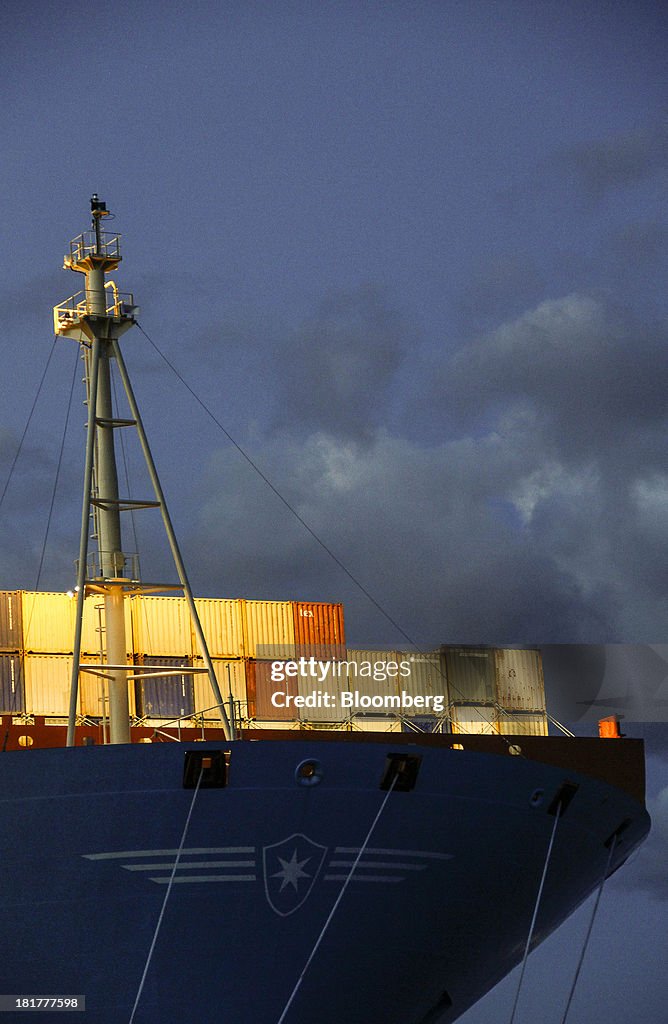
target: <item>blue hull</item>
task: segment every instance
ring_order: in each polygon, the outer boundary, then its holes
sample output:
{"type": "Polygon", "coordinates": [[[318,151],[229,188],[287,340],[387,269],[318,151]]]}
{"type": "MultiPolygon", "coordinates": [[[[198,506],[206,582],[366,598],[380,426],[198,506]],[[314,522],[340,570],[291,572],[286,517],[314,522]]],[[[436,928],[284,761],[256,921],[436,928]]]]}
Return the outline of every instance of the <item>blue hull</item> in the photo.
{"type": "Polygon", "coordinates": [[[388,754],[420,755],[419,773],[411,790],[391,792],[364,853],[285,1018],[285,1024],[441,1024],[455,1020],[521,960],[554,818],[550,805],[567,782],[572,799],[559,821],[536,933],[537,945],[599,884],[609,856],[608,838],[622,827],[610,870],[615,870],[649,831],[649,818],[639,800],[600,779],[527,758],[412,745],[388,736],[387,742],[236,741],[223,747],[231,752],[227,786],[195,790],[182,787],[185,751],[207,753],[221,745],[179,743],[6,752],[0,760],[2,808],[0,897],[5,939],[0,965],[0,993],[86,995],[87,1018],[97,1024],[129,1021],[167,889],[170,894],[134,1020],[138,1024],[277,1024],[386,794],[380,787],[388,754]],[[295,770],[305,758],[318,762],[323,776],[315,786],[299,781],[295,770]],[[195,803],[172,886],[169,881],[193,798],[195,803]]]}

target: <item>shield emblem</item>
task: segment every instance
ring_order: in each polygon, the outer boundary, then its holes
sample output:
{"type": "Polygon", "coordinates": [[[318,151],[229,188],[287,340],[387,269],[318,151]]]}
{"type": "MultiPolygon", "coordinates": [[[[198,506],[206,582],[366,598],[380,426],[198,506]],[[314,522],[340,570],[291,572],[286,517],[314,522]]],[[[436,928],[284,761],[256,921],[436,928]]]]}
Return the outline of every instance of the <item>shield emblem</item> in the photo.
{"type": "Polygon", "coordinates": [[[263,847],[263,862],[265,893],[268,901],[273,910],[281,916],[288,916],[297,910],[305,901],[309,895],[325,858],[328,848],[314,842],[301,833],[295,833],[281,842],[263,847]]]}

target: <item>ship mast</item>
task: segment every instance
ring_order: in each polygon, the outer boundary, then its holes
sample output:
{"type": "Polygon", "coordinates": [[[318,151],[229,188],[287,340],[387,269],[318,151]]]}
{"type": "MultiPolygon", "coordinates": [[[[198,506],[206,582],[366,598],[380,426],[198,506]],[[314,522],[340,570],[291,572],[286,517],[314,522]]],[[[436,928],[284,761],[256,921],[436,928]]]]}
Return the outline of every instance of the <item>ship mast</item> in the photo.
{"type": "MultiPolygon", "coordinates": [[[[130,743],[129,679],[141,678],[142,670],[133,666],[130,677],[126,660],[125,612],[124,603],[127,596],[145,591],[182,590],[189,606],[203,661],[226,734],[231,739],[229,723],[174,531],[119,344],[119,338],[135,324],[136,308],[132,294],[120,293],[114,282],[105,277],[121,263],[120,236],[102,231],[102,220],[110,214],[96,193],[91,198],[92,228],[73,239],[63,267],[85,275],[85,289],[54,308],[54,333],[79,341],[85,365],[88,415],[80,543],[77,573],[77,604],[67,743],[74,746],[79,674],[82,668],[109,681],[110,743],[130,743]],[[121,512],[159,507],[181,585],[141,584],[137,557],[123,552],[121,512]],[[136,427],[154,492],[154,500],[121,499],[119,492],[115,447],[115,429],[136,427]],[[85,595],[93,593],[103,596],[105,612],[106,664],[81,666],[82,627],[85,595]],[[114,360],[117,364],[133,419],[121,419],[114,415],[112,402],[111,367],[114,360]],[[88,541],[91,515],[98,548],[90,560],[88,541]]],[[[160,675],[180,674],[180,670],[166,668],[160,675]]]]}

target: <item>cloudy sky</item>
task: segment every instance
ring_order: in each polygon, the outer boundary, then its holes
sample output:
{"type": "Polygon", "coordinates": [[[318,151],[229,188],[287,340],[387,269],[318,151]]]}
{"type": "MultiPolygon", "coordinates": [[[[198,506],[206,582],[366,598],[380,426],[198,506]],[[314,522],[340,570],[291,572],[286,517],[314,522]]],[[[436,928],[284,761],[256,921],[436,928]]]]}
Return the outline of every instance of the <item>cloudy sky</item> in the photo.
{"type": "MultiPolygon", "coordinates": [[[[360,645],[449,642],[633,644],[646,653],[666,643],[668,528],[666,301],[668,143],[665,16],[655,2],[459,2],[262,2],[142,0],[91,5],[9,0],[0,12],[3,233],[0,261],[4,382],[0,422],[0,483],[3,488],[53,344],[50,307],[81,287],[80,277],[59,269],[69,239],[88,227],[88,199],[96,190],[114,213],[125,248],[117,282],[137,295],[143,330],[127,335],[124,348],[197,594],[343,601],[349,639],[360,645]],[[387,618],[304,528],[224,435],[213,415],[304,521],[387,613],[387,618]],[[209,411],[195,401],[147,340],[152,339],[209,411]]],[[[75,346],[59,340],[0,514],[1,586],[65,590],[72,584],[79,515],[84,411],[75,346]],[[68,427],[47,543],[41,556],[65,422],[68,427]]],[[[137,526],[146,576],[165,576],[169,565],[157,522],[144,513],[137,526]]],[[[641,892],[629,882],[616,905],[643,906],[634,921],[667,921],[655,880],[641,892]]],[[[655,735],[651,777],[656,807],[667,813],[661,735],[655,735]]],[[[149,493],[136,451],[127,449],[132,494],[149,493]]],[[[657,1006],[665,981],[630,980],[657,1006]]]]}

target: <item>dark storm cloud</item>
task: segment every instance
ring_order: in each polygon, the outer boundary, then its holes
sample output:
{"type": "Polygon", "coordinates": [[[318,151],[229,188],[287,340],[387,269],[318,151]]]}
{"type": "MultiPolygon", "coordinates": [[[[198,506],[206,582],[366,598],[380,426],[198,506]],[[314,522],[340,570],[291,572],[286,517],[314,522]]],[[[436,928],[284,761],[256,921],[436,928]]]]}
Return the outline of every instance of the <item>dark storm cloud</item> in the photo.
{"type": "MultiPolygon", "coordinates": [[[[538,305],[462,350],[439,375],[425,361],[410,363],[424,407],[436,421],[444,404],[450,408],[457,429],[435,444],[411,435],[408,419],[391,433],[376,424],[390,417],[394,372],[412,332],[399,317],[390,318],[374,292],[326,306],[311,334],[302,331],[294,344],[302,361],[293,368],[300,384],[291,379],[292,359],[273,380],[273,394],[291,425],[269,439],[266,426],[253,436],[252,454],[294,507],[413,637],[421,641],[556,642],[661,642],[668,610],[663,567],[668,560],[666,512],[668,485],[662,448],[666,370],[658,332],[621,324],[600,301],[576,295],[538,305]],[[341,361],[353,360],[356,371],[332,386],[341,361]],[[305,399],[303,366],[314,390],[305,399]]],[[[314,599],[343,599],[365,642],[399,640],[328,558],[233,453],[221,452],[211,463],[204,491],[210,495],[202,513],[200,542],[210,529],[224,553],[225,581],[218,582],[215,567],[199,563],[207,592],[279,597],[306,593],[314,599]]]]}
{"type": "MultiPolygon", "coordinates": [[[[428,449],[381,434],[363,446],[319,434],[305,440],[284,436],[264,446],[256,458],[307,522],[415,641],[428,644],[450,641],[526,642],[549,636],[556,640],[605,633],[612,598],[603,592],[595,597],[559,566],[549,552],[523,536],[513,515],[500,515],[493,499],[502,489],[515,457],[498,440],[470,441],[428,449]]],[[[296,594],[318,600],[344,600],[356,643],[405,643],[405,638],[387,623],[281,505],[231,452],[221,451],[211,463],[205,488],[210,497],[202,510],[200,543],[193,543],[195,553],[206,536],[225,566],[225,594],[248,590],[256,596],[290,597],[296,594]]],[[[207,591],[221,593],[214,565],[200,562],[196,571],[207,579],[207,591]]]]}
{"type": "Polygon", "coordinates": [[[544,443],[570,461],[579,462],[604,453],[615,443],[625,445],[631,430],[633,447],[641,443],[648,458],[657,463],[658,443],[653,451],[648,439],[658,439],[666,420],[665,392],[668,385],[668,363],[665,358],[665,331],[653,324],[629,322],[618,310],[609,310],[599,300],[586,296],[574,294],[552,301],[546,301],[462,350],[444,374],[443,387],[451,387],[451,397],[465,422],[472,423],[495,408],[499,416],[519,403],[529,407],[544,436],[544,443]]]}
{"type": "Polygon", "coordinates": [[[668,130],[663,124],[595,140],[579,143],[563,150],[560,163],[575,180],[583,195],[595,201],[600,199],[612,190],[638,185],[658,172],[665,171],[668,166],[668,130]]]}
{"type": "Polygon", "coordinates": [[[275,424],[280,427],[317,429],[347,438],[368,438],[373,429],[386,421],[391,386],[403,361],[415,347],[416,341],[411,328],[397,311],[391,307],[381,289],[367,285],[351,292],[341,292],[328,296],[320,305],[315,316],[286,338],[280,350],[274,353],[274,366],[280,389],[280,396],[274,410],[275,424]]]}

